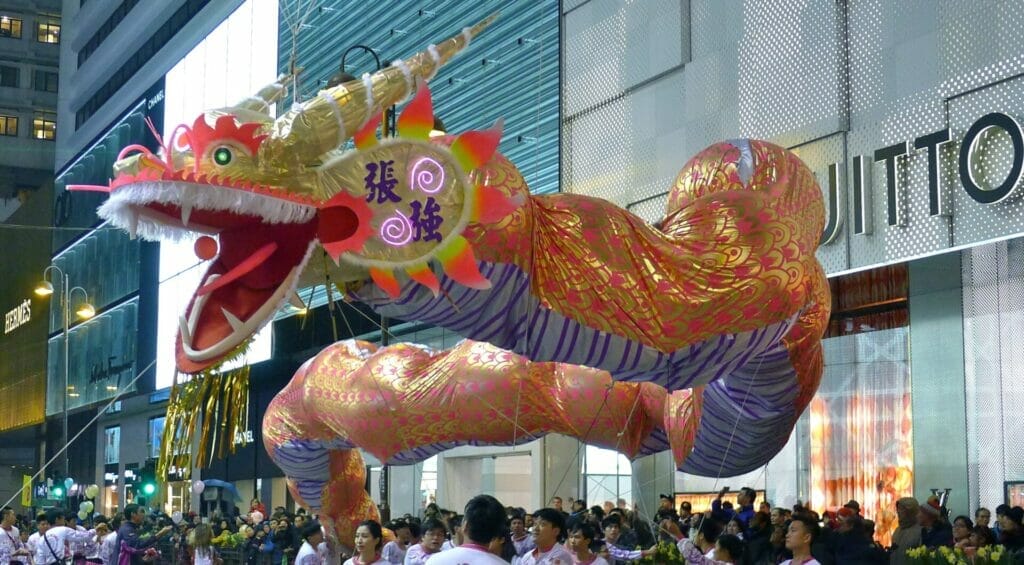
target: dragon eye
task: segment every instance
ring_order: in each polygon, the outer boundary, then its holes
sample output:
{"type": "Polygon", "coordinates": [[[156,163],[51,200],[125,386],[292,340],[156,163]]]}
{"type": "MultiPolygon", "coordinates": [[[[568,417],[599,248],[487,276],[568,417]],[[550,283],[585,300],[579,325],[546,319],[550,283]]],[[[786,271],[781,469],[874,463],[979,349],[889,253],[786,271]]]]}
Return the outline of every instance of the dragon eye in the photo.
{"type": "Polygon", "coordinates": [[[213,153],[213,159],[216,164],[222,166],[228,165],[232,161],[233,155],[231,149],[224,147],[218,147],[213,153]]]}

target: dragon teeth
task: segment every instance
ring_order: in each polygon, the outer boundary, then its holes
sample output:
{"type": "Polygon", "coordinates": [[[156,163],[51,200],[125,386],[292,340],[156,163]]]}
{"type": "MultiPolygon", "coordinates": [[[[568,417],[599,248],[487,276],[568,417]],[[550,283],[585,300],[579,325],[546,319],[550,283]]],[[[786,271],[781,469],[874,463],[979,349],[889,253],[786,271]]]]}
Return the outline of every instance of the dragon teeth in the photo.
{"type": "Polygon", "coordinates": [[[222,306],[221,310],[222,314],[231,326],[234,331],[238,331],[243,326],[243,322],[233,314],[224,308],[222,306]]]}
{"type": "Polygon", "coordinates": [[[179,318],[179,330],[182,337],[183,342],[191,347],[192,339],[192,333],[188,323],[184,315],[180,315],[179,318]]]}
{"type": "Polygon", "coordinates": [[[187,203],[181,202],[181,220],[183,225],[187,227],[189,222],[193,207],[192,203],[187,203]]]}

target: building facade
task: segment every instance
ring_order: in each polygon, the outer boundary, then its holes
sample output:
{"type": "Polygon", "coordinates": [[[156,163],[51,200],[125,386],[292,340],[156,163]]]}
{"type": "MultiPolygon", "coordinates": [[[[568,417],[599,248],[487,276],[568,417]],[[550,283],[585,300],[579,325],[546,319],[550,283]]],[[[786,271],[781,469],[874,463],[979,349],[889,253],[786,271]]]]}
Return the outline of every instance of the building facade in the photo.
{"type": "Polygon", "coordinates": [[[31,476],[41,463],[39,445],[44,437],[46,309],[48,305],[32,292],[48,263],[49,249],[47,231],[52,222],[53,162],[55,148],[59,45],[61,34],[61,6],[59,1],[16,1],[0,7],[0,232],[9,248],[21,252],[4,260],[4,276],[0,276],[0,293],[4,297],[4,330],[0,337],[0,394],[5,400],[0,407],[0,441],[4,446],[0,458],[5,464],[0,480],[0,490],[5,501],[20,489],[25,475],[31,476]]]}
{"type": "Polygon", "coordinates": [[[1023,53],[1013,37],[1024,13],[1015,3],[678,1],[620,2],[609,0],[563,1],[562,190],[607,198],[653,222],[665,214],[665,195],[685,161],[717,140],[746,137],[765,139],[794,150],[817,175],[827,201],[829,220],[818,255],[829,276],[834,294],[833,320],[825,341],[826,372],[819,393],[781,454],[761,470],[744,477],[692,477],[674,473],[668,460],[660,466],[680,493],[703,494],[725,485],[762,487],[774,503],[809,501],[815,509],[835,507],[855,497],[884,530],[892,521],[890,501],[902,495],[925,496],[948,489],[951,511],[961,514],[1007,501],[1024,477],[1016,423],[1010,407],[1021,403],[1019,356],[1008,346],[1021,322],[1018,258],[1024,211],[1019,198],[1022,151],[1019,117],[1024,113],[1023,53]]]}
{"type": "Polygon", "coordinates": [[[52,182],[52,166],[56,136],[59,46],[61,37],[61,2],[51,1],[16,1],[7,3],[0,12],[0,221],[6,220],[20,204],[41,186],[52,182]]]}

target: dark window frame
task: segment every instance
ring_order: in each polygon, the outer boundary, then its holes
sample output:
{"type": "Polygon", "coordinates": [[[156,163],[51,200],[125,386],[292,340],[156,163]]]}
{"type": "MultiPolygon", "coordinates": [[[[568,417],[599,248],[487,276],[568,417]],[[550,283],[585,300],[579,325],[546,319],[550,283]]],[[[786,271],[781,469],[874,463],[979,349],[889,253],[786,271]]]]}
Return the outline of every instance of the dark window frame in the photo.
{"type": "Polygon", "coordinates": [[[139,0],[124,0],[111,14],[83,46],[77,55],[78,65],[80,68],[103,43],[131,11],[138,4],[139,0]]]}
{"type": "Polygon", "coordinates": [[[14,115],[0,114],[0,136],[17,137],[19,124],[19,117],[14,115]],[[11,133],[12,127],[12,121],[13,123],[13,133],[11,133]]]}
{"type": "Polygon", "coordinates": [[[208,4],[211,0],[187,0],[163,25],[150,36],[147,40],[119,70],[84,103],[75,112],[75,126],[76,130],[86,123],[103,105],[110,98],[150,59],[144,59],[138,55],[144,48],[149,47],[155,54],[165,44],[208,4]],[[174,25],[179,22],[185,22],[179,25],[174,25]],[[177,14],[185,14],[184,18],[177,14]]]}
{"type": "Polygon", "coordinates": [[[56,130],[57,123],[55,118],[51,119],[44,116],[34,116],[32,126],[32,138],[39,140],[52,142],[56,140],[56,130]],[[47,124],[53,124],[53,129],[52,127],[53,137],[42,137],[38,136],[38,132],[41,131],[45,132],[50,131],[46,127],[47,124]],[[36,122],[42,122],[39,124],[36,122]]]}
{"type": "Polygon", "coordinates": [[[0,87],[15,88],[20,88],[20,68],[15,66],[7,65],[0,65],[0,87]],[[11,75],[6,74],[7,71],[12,71],[14,79],[12,83],[7,83],[6,78],[11,75]]]}
{"type": "Polygon", "coordinates": [[[36,42],[41,43],[55,45],[59,45],[61,33],[61,23],[50,21],[36,21],[36,42]],[[52,28],[56,28],[56,33],[57,41],[47,41],[43,39],[48,31],[52,31],[52,28]]]}
{"type": "Polygon", "coordinates": [[[16,18],[8,16],[2,16],[0,19],[0,38],[21,39],[23,35],[24,21],[22,18],[16,18]],[[13,22],[18,22],[17,31],[16,36],[14,33],[14,29],[13,22]]]}
{"type": "Polygon", "coordinates": [[[42,69],[35,69],[33,75],[33,87],[36,91],[58,93],[59,75],[57,72],[49,71],[42,69]],[[42,88],[40,88],[40,82],[43,82],[42,88]],[[42,81],[40,81],[40,77],[42,77],[42,81]]]}
{"type": "Polygon", "coordinates": [[[103,456],[105,464],[120,464],[121,427],[119,423],[115,425],[111,425],[104,428],[104,456],[103,456]],[[117,429],[116,438],[117,436],[117,444],[115,449],[116,453],[116,461],[108,461],[108,446],[107,442],[108,432],[117,429]]]}

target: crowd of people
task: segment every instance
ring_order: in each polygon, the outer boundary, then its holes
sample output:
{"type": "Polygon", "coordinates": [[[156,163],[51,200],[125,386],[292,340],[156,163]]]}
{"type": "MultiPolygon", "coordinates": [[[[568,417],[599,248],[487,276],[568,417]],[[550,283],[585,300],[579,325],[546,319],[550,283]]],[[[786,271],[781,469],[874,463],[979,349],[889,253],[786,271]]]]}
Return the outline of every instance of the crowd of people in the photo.
{"type": "MultiPolygon", "coordinates": [[[[320,524],[308,517],[304,508],[293,514],[280,507],[267,519],[253,520],[260,512],[221,518],[217,513],[205,520],[192,513],[173,518],[137,504],[128,504],[123,511],[110,518],[99,515],[88,518],[88,528],[80,523],[78,513],[53,508],[31,518],[17,515],[11,508],[4,508],[0,520],[0,565],[88,565],[138,565],[160,563],[179,565],[218,565],[223,559],[217,546],[229,536],[236,536],[235,553],[248,565],[282,565],[305,559],[312,550],[318,564],[325,557],[320,546],[323,536],[320,524]]],[[[254,509],[263,506],[254,500],[254,509]]]]}
{"type": "Polygon", "coordinates": [[[279,507],[268,517],[260,501],[254,500],[249,514],[201,520],[193,514],[168,517],[132,503],[111,519],[101,516],[90,518],[88,527],[78,524],[78,514],[52,509],[28,519],[5,507],[0,515],[0,565],[139,565],[169,563],[176,565],[220,565],[225,561],[215,542],[233,535],[238,543],[231,560],[248,565],[322,565],[343,562],[347,565],[467,565],[471,564],[556,565],[625,565],[641,560],[658,562],[659,547],[674,544],[681,559],[694,565],[848,565],[871,564],[906,565],[914,548],[958,547],[969,555],[986,546],[1002,545],[1010,563],[1024,564],[1024,508],[1000,505],[993,516],[987,508],[951,518],[935,496],[922,503],[912,498],[899,499],[896,509],[900,521],[889,548],[875,542],[874,523],[862,516],[859,503],[852,500],[835,512],[818,513],[800,504],[787,509],[756,501],[756,491],[745,487],[738,493],[735,506],[723,499],[724,489],[708,510],[695,513],[687,501],[675,509],[673,499],[665,494],[654,517],[645,518],[621,500],[588,507],[584,500],[571,500],[567,511],[560,497],[554,497],[548,506],[532,512],[505,506],[489,494],[471,498],[462,515],[430,504],[421,518],[408,515],[382,524],[370,519],[358,525],[354,539],[331,542],[318,521],[300,508],[294,515],[279,507]]]}

